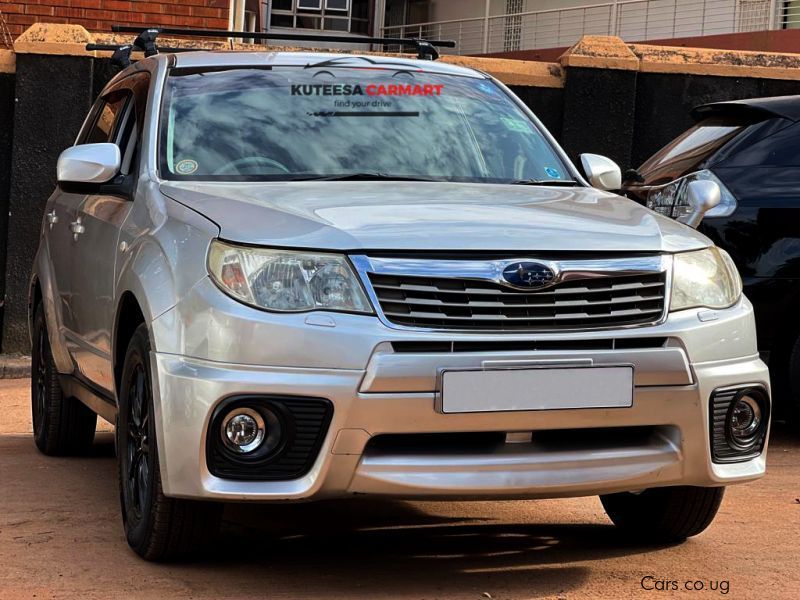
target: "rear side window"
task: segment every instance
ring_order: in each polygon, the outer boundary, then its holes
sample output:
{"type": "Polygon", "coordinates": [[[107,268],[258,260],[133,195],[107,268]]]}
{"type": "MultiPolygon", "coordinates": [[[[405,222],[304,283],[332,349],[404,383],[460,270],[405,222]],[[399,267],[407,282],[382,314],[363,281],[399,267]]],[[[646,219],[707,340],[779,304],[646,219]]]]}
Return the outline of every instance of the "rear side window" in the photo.
{"type": "Polygon", "coordinates": [[[786,119],[772,119],[769,128],[765,128],[755,139],[744,140],[742,135],[724,151],[728,155],[720,162],[718,166],[731,167],[800,167],[800,146],[797,142],[800,131],[800,123],[793,123],[786,119]]]}
{"type": "Polygon", "coordinates": [[[715,154],[750,125],[754,121],[730,117],[712,117],[703,120],[676,138],[645,162],[639,170],[649,186],[667,182],[700,169],[715,154]]]}
{"type": "Polygon", "coordinates": [[[113,141],[116,136],[117,126],[129,98],[129,94],[125,93],[118,93],[105,100],[97,112],[92,126],[89,130],[85,138],[81,143],[103,143],[113,141]]]}

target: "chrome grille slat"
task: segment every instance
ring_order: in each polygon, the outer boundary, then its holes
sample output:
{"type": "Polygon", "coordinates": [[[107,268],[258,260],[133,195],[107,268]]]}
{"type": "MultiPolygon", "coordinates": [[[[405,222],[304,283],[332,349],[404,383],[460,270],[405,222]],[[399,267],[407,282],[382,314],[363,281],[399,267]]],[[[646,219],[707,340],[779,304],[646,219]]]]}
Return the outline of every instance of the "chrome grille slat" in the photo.
{"type": "MultiPolygon", "coordinates": [[[[446,315],[448,320],[463,321],[496,321],[501,322],[526,321],[549,321],[586,319],[587,320],[614,317],[640,316],[650,314],[656,314],[661,312],[660,308],[650,310],[630,309],[601,314],[579,313],[574,313],[546,316],[530,316],[516,317],[500,314],[477,314],[461,316],[446,315]]],[[[438,319],[444,318],[441,313],[429,313],[418,311],[413,311],[406,313],[400,313],[385,311],[386,316],[403,318],[438,319]]]]}
{"type": "MultiPolygon", "coordinates": [[[[659,282],[646,283],[636,282],[620,284],[607,287],[595,288],[585,286],[577,287],[568,287],[561,289],[550,289],[536,293],[541,296],[602,293],[663,287],[663,283],[659,282]]],[[[498,290],[493,289],[475,288],[455,289],[447,288],[443,289],[432,285],[409,284],[391,285],[373,281],[373,287],[377,290],[383,289],[388,290],[399,290],[413,292],[442,293],[497,296],[498,290]]],[[[509,288],[498,291],[509,296],[530,294],[530,292],[521,291],[509,288]]]]}
{"type": "Polygon", "coordinates": [[[556,300],[550,303],[508,302],[468,301],[460,303],[454,302],[445,302],[438,299],[410,297],[403,299],[381,298],[382,303],[389,305],[412,305],[459,308],[543,308],[563,308],[589,306],[597,306],[627,304],[634,302],[661,302],[665,298],[660,294],[656,296],[629,296],[599,301],[592,301],[585,298],[578,300],[556,300]]]}
{"type": "Polygon", "coordinates": [[[560,281],[542,290],[528,290],[511,287],[500,276],[510,260],[477,260],[378,258],[354,257],[354,262],[385,323],[405,328],[499,331],[531,331],[586,330],[657,323],[663,318],[668,300],[668,259],[660,256],[634,258],[576,259],[550,263],[560,272],[560,281]]]}

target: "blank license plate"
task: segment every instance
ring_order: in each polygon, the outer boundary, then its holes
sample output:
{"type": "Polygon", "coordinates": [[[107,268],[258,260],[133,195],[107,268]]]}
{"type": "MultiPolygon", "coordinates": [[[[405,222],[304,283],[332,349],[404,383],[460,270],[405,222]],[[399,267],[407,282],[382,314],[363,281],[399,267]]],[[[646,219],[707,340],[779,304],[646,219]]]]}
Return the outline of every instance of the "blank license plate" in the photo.
{"type": "Polygon", "coordinates": [[[633,367],[593,367],[447,371],[442,373],[442,413],[488,412],[631,407],[633,402],[633,367]]]}

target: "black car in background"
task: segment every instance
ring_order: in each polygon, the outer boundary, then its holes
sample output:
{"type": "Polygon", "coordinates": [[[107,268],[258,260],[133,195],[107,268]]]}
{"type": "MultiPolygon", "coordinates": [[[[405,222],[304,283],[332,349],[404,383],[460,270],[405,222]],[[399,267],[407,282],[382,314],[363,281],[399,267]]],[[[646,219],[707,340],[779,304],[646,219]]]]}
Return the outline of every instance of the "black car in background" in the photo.
{"type": "Polygon", "coordinates": [[[720,185],[722,196],[720,204],[705,215],[699,229],[732,256],[743,279],[745,293],[755,307],[759,348],[763,358],[769,365],[774,391],[776,418],[789,418],[800,424],[800,95],[713,103],[698,107],[691,112],[696,124],[657,152],[636,171],[629,172],[624,188],[627,195],[668,216],[679,219],[690,212],[686,190],[688,182],[697,179],[712,179],[720,185]]]}

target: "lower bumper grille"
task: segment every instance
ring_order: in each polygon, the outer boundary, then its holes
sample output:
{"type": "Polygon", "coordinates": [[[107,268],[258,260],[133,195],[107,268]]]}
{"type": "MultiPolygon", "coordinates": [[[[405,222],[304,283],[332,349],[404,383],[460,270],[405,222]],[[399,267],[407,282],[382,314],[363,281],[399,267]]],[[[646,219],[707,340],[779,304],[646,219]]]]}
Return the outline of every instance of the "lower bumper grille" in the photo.
{"type": "Polygon", "coordinates": [[[632,426],[624,427],[551,430],[531,431],[531,442],[506,443],[507,432],[477,432],[410,434],[382,434],[371,437],[364,454],[401,456],[408,455],[424,456],[449,455],[490,455],[522,453],[538,453],[580,451],[600,451],[611,448],[623,449],[653,445],[655,438],[679,439],[679,434],[673,426],[632,426]]]}
{"type": "Polygon", "coordinates": [[[490,281],[457,278],[368,273],[369,280],[386,319],[394,324],[411,327],[481,330],[568,330],[644,324],[658,322],[664,313],[666,292],[666,272],[643,274],[611,274],[583,279],[572,279],[541,291],[521,291],[490,281]]]}

